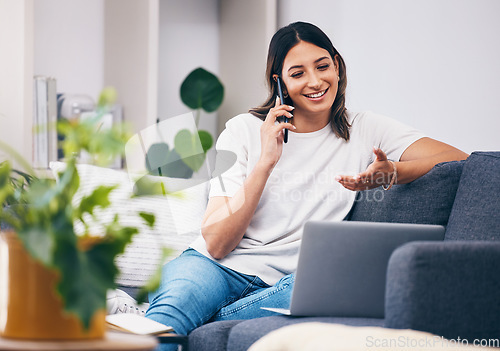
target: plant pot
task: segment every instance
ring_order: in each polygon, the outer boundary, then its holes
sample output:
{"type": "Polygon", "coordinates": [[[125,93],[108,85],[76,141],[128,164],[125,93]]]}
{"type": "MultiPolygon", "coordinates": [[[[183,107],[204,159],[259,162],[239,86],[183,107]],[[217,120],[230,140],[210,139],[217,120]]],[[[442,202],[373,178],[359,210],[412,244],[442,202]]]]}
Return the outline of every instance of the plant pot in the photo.
{"type": "Polygon", "coordinates": [[[81,323],[77,317],[64,312],[61,299],[54,288],[58,278],[56,273],[44,267],[29,256],[15,233],[7,232],[0,232],[0,336],[7,338],[32,339],[70,340],[81,339],[95,339],[104,337],[105,329],[105,311],[100,311],[94,315],[89,329],[85,331],[81,323]]]}

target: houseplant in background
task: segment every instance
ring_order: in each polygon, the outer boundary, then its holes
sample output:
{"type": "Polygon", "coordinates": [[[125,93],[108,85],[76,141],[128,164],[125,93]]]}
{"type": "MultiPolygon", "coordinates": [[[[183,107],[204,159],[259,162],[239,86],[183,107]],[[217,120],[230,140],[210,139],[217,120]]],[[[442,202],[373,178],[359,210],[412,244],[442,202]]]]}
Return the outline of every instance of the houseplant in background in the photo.
{"type": "MultiPolygon", "coordinates": [[[[13,150],[8,150],[26,169],[27,174],[13,171],[9,162],[1,162],[0,168],[0,223],[7,224],[9,228],[0,232],[0,287],[0,333],[3,337],[42,339],[66,339],[99,338],[104,335],[105,325],[106,291],[114,287],[115,278],[118,273],[114,258],[122,253],[138,230],[134,227],[121,225],[117,214],[110,223],[103,224],[104,231],[98,235],[92,232],[88,224],[88,218],[93,218],[95,212],[110,206],[109,195],[116,186],[99,186],[75,204],[74,198],[79,188],[80,180],[77,168],[77,157],[82,150],[91,155],[97,164],[104,165],[123,153],[123,147],[130,135],[122,125],[105,129],[100,127],[100,120],[117,95],[112,88],[106,88],[100,96],[95,117],[82,120],[63,121],[58,126],[58,131],[64,135],[63,147],[66,165],[65,169],[59,173],[58,181],[28,176],[35,173],[13,150]],[[76,235],[75,226],[78,222],[84,229],[81,235],[76,235]]],[[[139,213],[145,222],[152,226],[155,220],[154,215],[147,213],[139,213]]],[[[4,144],[0,144],[4,149],[9,148],[4,144]]]]}
{"type": "MultiPolygon", "coordinates": [[[[145,166],[150,174],[178,178],[183,178],[187,179],[192,177],[193,173],[198,171],[205,161],[207,151],[213,146],[213,137],[208,131],[202,130],[198,130],[194,133],[186,129],[182,129],[175,135],[173,148],[163,141],[151,145],[147,153],[147,159],[151,161],[145,166]],[[201,142],[201,153],[198,149],[201,142]]],[[[198,128],[202,110],[208,113],[214,112],[219,108],[222,103],[224,95],[224,88],[217,76],[200,67],[195,69],[189,73],[182,83],[180,89],[180,96],[183,103],[194,111],[195,115],[195,123],[198,128]]]]}

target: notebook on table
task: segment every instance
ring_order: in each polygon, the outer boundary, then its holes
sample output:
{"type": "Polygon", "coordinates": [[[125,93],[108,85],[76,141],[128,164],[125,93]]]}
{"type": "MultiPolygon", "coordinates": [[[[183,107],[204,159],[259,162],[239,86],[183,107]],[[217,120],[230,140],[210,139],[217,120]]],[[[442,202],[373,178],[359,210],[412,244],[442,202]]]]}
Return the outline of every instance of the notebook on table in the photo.
{"type": "Polygon", "coordinates": [[[362,222],[347,221],[339,222],[311,221],[305,224],[291,301],[290,310],[268,308],[264,309],[279,313],[297,316],[320,316],[384,318],[384,309],[386,274],[389,258],[396,248],[411,241],[439,241],[444,239],[445,227],[438,225],[362,222]]]}

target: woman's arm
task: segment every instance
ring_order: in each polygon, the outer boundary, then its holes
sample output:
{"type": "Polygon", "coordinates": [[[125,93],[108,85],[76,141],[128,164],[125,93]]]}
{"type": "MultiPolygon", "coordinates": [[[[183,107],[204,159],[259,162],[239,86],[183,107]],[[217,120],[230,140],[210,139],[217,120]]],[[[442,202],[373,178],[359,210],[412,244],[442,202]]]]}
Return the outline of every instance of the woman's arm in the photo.
{"type": "Polygon", "coordinates": [[[202,234],[207,245],[207,249],[211,256],[216,259],[220,259],[224,257],[236,247],[241,240],[253,216],[260,199],[271,170],[261,166],[257,165],[253,170],[242,186],[233,197],[214,197],[210,198],[202,223],[202,234]]]}
{"type": "Polygon", "coordinates": [[[216,259],[221,259],[231,252],[239,243],[247,229],[254,214],[270,174],[281,156],[283,145],[283,132],[285,128],[292,130],[296,128],[290,123],[283,123],[275,124],[277,116],[285,115],[292,117],[290,112],[294,108],[287,105],[280,105],[278,98],[275,107],[270,110],[260,130],[261,140],[261,154],[259,160],[241,187],[233,197],[213,197],[209,200],[203,221],[201,231],[206,243],[208,252],[216,259]]]}
{"type": "Polygon", "coordinates": [[[400,159],[400,162],[396,162],[397,172],[398,173],[397,182],[400,184],[408,183],[424,175],[432,169],[437,164],[441,162],[464,160],[469,156],[460,150],[442,142],[427,137],[418,140],[409,146],[403,153],[400,159]]]}
{"type": "MultiPolygon", "coordinates": [[[[441,162],[464,160],[469,156],[460,150],[442,142],[426,137],[418,140],[409,146],[403,153],[399,161],[394,163],[397,175],[396,183],[401,184],[408,183],[424,175],[428,172],[437,164],[441,162]]],[[[370,189],[389,184],[394,174],[393,162],[387,160],[386,154],[380,149],[373,149],[377,159],[363,172],[355,176],[338,176],[336,180],[349,190],[357,191],[370,189]]]]}

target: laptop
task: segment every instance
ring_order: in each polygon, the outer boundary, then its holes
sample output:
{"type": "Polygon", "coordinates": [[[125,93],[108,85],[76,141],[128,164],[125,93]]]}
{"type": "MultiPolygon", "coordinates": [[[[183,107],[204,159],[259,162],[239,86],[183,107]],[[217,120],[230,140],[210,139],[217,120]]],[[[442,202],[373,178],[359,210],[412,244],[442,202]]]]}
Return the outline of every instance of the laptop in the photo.
{"type": "Polygon", "coordinates": [[[294,316],[324,316],[349,317],[384,318],[386,274],[389,258],[396,248],[410,241],[439,241],[444,239],[445,227],[438,225],[387,223],[345,221],[340,222],[310,221],[305,224],[291,301],[290,310],[271,308],[263,308],[271,311],[294,316]]]}

